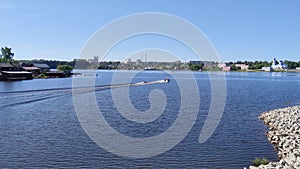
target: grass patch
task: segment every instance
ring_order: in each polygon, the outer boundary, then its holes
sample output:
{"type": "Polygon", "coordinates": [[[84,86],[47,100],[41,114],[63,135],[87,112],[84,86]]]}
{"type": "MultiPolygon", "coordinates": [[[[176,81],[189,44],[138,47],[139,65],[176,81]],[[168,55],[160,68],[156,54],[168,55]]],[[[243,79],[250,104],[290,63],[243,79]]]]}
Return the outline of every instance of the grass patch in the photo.
{"type": "Polygon", "coordinates": [[[269,163],[269,160],[268,159],[264,157],[262,158],[257,158],[257,157],[252,161],[252,165],[257,167],[257,166],[261,165],[265,165],[269,163]]]}

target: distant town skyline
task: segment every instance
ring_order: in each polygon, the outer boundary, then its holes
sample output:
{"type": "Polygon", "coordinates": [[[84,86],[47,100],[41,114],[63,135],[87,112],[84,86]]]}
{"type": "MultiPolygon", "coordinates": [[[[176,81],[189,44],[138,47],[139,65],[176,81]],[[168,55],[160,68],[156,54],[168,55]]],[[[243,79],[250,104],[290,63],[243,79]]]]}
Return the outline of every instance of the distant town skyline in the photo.
{"type": "MultiPolygon", "coordinates": [[[[283,1],[277,0],[251,0],[246,1],[232,0],[213,0],[209,1],[203,0],[196,1],[190,0],[185,1],[175,0],[167,0],[163,1],[157,0],[147,1],[125,0],[117,0],[107,1],[103,0],[75,1],[68,0],[64,1],[53,0],[49,1],[28,0],[24,1],[18,0],[14,1],[4,0],[0,0],[0,13],[1,17],[0,38],[0,47],[9,46],[15,54],[14,58],[18,60],[24,59],[71,60],[78,58],[81,50],[84,46],[87,40],[99,29],[112,21],[124,16],[144,12],[159,12],[166,13],[177,16],[184,19],[193,24],[205,34],[217,50],[221,61],[225,62],[230,61],[243,61],[247,60],[251,61],[260,60],[273,61],[271,59],[299,61],[300,52],[299,48],[300,44],[300,24],[298,20],[300,13],[298,9],[300,5],[300,1],[294,0],[283,1]]],[[[151,36],[134,37],[126,40],[118,45],[107,54],[107,60],[124,60],[120,58],[126,56],[136,55],[134,58],[142,57],[140,51],[147,49],[161,49],[166,55],[171,53],[180,58],[178,60],[187,61],[201,59],[196,56],[188,48],[172,39],[155,35],[151,36]]],[[[167,60],[171,57],[167,57],[160,60],[162,58],[154,58],[160,61],[167,60]]],[[[150,62],[152,54],[148,53],[148,58],[150,62]]]]}

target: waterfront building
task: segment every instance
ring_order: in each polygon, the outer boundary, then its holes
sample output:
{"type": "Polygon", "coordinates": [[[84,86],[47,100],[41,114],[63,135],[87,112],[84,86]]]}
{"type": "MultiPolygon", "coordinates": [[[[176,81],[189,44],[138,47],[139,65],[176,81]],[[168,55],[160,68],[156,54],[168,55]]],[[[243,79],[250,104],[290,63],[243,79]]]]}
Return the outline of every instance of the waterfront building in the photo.
{"type": "Polygon", "coordinates": [[[49,65],[42,63],[34,63],[30,66],[32,66],[36,67],[40,69],[41,73],[44,73],[50,71],[50,69],[49,65]]]}
{"type": "Polygon", "coordinates": [[[218,63],[217,67],[218,65],[218,68],[223,69],[223,67],[226,67],[226,63],[218,63]]]}
{"type": "Polygon", "coordinates": [[[39,68],[32,66],[23,66],[22,68],[26,71],[30,72],[35,76],[39,75],[41,72],[40,68],[39,68]]]}
{"type": "Polygon", "coordinates": [[[273,71],[273,68],[271,67],[262,67],[261,70],[264,71],[269,72],[273,71]]]}
{"type": "Polygon", "coordinates": [[[230,71],[231,69],[231,67],[229,66],[225,66],[225,68],[224,66],[222,70],[225,71],[230,71]]]}
{"type": "Polygon", "coordinates": [[[0,63],[0,80],[22,80],[33,79],[32,73],[24,70],[21,65],[20,65],[16,63],[0,63]]]}
{"type": "Polygon", "coordinates": [[[236,64],[235,63],[236,67],[240,67],[242,71],[243,70],[248,70],[249,69],[249,65],[243,64],[236,64]]]}
{"type": "Polygon", "coordinates": [[[287,69],[287,65],[285,64],[284,64],[282,60],[278,62],[276,59],[275,57],[271,66],[273,70],[282,70],[287,69]]]}

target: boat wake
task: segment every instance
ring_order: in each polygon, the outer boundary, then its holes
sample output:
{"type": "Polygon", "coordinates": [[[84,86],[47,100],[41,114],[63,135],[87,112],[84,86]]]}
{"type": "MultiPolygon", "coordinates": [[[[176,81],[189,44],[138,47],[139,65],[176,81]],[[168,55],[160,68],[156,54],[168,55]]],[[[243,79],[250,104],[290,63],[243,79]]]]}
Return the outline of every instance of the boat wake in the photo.
{"type": "Polygon", "coordinates": [[[0,107],[6,107],[24,104],[55,98],[63,96],[67,94],[71,94],[72,92],[76,92],[76,94],[99,91],[117,88],[124,87],[136,86],[151,85],[155,84],[168,83],[170,79],[163,79],[165,80],[161,80],[146,82],[145,81],[136,83],[122,84],[102,85],[90,86],[76,87],[60,88],[40,89],[32,90],[14,91],[0,92],[0,107]]]}

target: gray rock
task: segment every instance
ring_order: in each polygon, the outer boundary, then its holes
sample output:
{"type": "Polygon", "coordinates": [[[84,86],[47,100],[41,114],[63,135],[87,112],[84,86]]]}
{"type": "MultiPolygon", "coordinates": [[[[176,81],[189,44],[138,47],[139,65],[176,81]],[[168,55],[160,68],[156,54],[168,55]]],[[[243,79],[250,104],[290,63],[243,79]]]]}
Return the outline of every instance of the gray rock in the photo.
{"type": "Polygon", "coordinates": [[[281,109],[274,110],[262,113],[259,117],[259,119],[263,120],[265,124],[270,128],[266,135],[268,139],[274,146],[278,153],[278,157],[280,158],[280,162],[271,162],[267,165],[262,165],[258,167],[250,166],[250,169],[289,169],[300,168],[300,106],[296,106],[292,107],[289,107],[281,109]]]}

